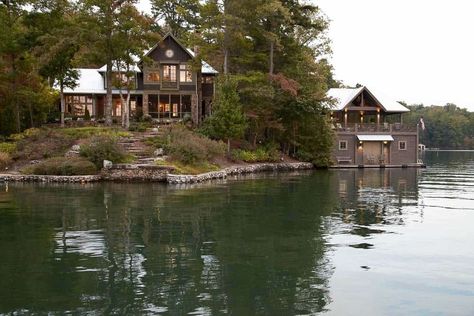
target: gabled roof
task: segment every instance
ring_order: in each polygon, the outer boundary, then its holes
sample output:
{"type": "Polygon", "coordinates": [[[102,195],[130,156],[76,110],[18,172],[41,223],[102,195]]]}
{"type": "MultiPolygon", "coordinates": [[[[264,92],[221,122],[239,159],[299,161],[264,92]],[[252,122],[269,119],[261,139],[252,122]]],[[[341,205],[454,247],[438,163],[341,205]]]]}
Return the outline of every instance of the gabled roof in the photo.
{"type": "Polygon", "coordinates": [[[348,105],[362,93],[365,91],[377,101],[382,107],[385,112],[394,113],[402,113],[409,112],[410,110],[398,102],[391,99],[381,94],[377,94],[376,96],[370,92],[365,86],[357,88],[332,88],[327,92],[327,96],[335,100],[335,104],[331,108],[336,111],[340,111],[347,107],[348,105]]]}
{"type": "MultiPolygon", "coordinates": [[[[140,68],[135,64],[130,66],[130,71],[137,72],[141,72],[140,68]]],[[[104,74],[107,70],[107,65],[104,65],[97,70],[100,72],[104,72],[104,74]]],[[[115,62],[112,67],[112,71],[118,71],[118,69],[116,65],[115,66],[115,62]]],[[[126,71],[125,67],[121,67],[120,71],[124,72],[126,71]]]]}
{"type": "MultiPolygon", "coordinates": [[[[170,33],[167,33],[163,38],[161,41],[156,44],[145,53],[144,56],[148,56],[152,51],[156,49],[161,42],[163,42],[166,38],[170,37],[189,55],[193,60],[196,56],[195,52],[190,49],[183,46],[179,40],[170,33]]],[[[216,70],[206,62],[207,61],[202,60],[202,64],[201,71],[202,74],[218,74],[218,71],[216,70]]],[[[142,62],[140,60],[138,63],[142,62]]]]}
{"type": "Polygon", "coordinates": [[[79,78],[77,81],[77,85],[74,89],[66,88],[64,90],[65,93],[76,93],[80,94],[83,93],[85,94],[104,93],[103,82],[103,76],[99,73],[97,69],[76,69],[78,72],[79,78]]]}
{"type": "Polygon", "coordinates": [[[164,41],[169,37],[173,39],[191,58],[194,58],[194,53],[190,53],[190,50],[183,46],[179,40],[170,33],[167,33],[163,38],[161,41],[156,44],[143,55],[146,56],[147,56],[158,47],[159,44],[164,41]]]}
{"type": "MultiPolygon", "coordinates": [[[[65,94],[106,94],[106,89],[104,89],[104,78],[100,73],[98,69],[88,69],[80,68],[77,69],[79,77],[77,81],[77,86],[73,89],[67,88],[63,89],[65,94]]],[[[114,94],[118,94],[119,90],[113,88],[112,93],[114,94]]],[[[133,90],[130,92],[133,94],[140,93],[139,91],[133,90]]]]}

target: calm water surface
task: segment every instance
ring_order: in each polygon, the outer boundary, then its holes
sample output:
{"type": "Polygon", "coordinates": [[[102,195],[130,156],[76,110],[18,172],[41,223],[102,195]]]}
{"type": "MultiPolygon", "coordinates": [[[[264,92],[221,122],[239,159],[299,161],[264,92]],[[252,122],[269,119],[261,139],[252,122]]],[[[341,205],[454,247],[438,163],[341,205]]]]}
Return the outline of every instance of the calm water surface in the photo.
{"type": "Polygon", "coordinates": [[[0,314],[53,314],[249,315],[474,315],[474,153],[443,153],[427,153],[428,169],[347,170],[261,175],[193,186],[167,186],[156,184],[104,184],[82,185],[0,184],[0,314]]]}

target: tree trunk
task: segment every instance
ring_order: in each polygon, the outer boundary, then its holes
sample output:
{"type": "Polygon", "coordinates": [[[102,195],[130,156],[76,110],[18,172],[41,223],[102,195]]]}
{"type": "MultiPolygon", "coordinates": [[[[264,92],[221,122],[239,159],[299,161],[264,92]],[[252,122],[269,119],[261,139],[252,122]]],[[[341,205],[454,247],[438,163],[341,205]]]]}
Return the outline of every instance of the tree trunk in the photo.
{"type": "Polygon", "coordinates": [[[224,60],[223,71],[224,75],[228,74],[228,51],[226,48],[224,51],[224,60]]]}
{"type": "Polygon", "coordinates": [[[273,75],[274,71],[274,41],[272,40],[270,44],[270,48],[269,65],[269,74],[272,75],[273,75]]]}
{"type": "Polygon", "coordinates": [[[13,104],[16,127],[18,133],[22,132],[21,131],[20,110],[20,108],[16,93],[17,93],[17,82],[16,67],[15,56],[16,55],[12,54],[10,55],[11,61],[12,72],[13,78],[13,82],[12,89],[13,99],[12,97],[13,104]]]}
{"type": "Polygon", "coordinates": [[[112,62],[110,59],[107,63],[106,80],[106,96],[105,117],[105,123],[108,127],[112,125],[112,62]]]}
{"type": "Polygon", "coordinates": [[[127,97],[125,109],[125,119],[124,128],[128,130],[130,126],[130,100],[131,96],[130,95],[130,91],[127,92],[127,97]]]}
{"type": "Polygon", "coordinates": [[[227,153],[229,156],[230,152],[230,138],[228,138],[227,141],[227,153]]]}
{"type": "Polygon", "coordinates": [[[61,111],[60,120],[61,127],[64,127],[65,125],[65,99],[63,89],[64,91],[64,86],[62,81],[61,79],[60,86],[60,103],[61,101],[60,108],[61,106],[60,111],[61,111]]]}

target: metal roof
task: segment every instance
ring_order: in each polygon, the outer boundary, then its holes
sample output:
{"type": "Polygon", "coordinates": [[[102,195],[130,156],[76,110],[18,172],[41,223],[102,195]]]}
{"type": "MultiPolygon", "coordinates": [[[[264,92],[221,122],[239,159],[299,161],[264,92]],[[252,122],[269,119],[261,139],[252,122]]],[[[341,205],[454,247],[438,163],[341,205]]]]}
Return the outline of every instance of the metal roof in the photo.
{"type": "Polygon", "coordinates": [[[357,135],[358,140],[361,141],[394,141],[394,138],[390,135],[357,135]]]}
{"type": "Polygon", "coordinates": [[[402,113],[409,112],[410,110],[398,102],[391,99],[380,93],[377,93],[377,95],[372,94],[366,87],[361,87],[357,88],[332,88],[327,92],[327,96],[335,100],[335,104],[331,108],[336,111],[341,111],[353,101],[357,96],[361,94],[364,90],[375,98],[382,106],[385,112],[396,113],[402,113]]]}
{"type": "Polygon", "coordinates": [[[80,93],[89,94],[98,94],[105,93],[103,77],[102,76],[97,69],[77,69],[79,76],[78,82],[77,80],[77,85],[74,89],[66,88],[64,90],[65,93],[73,93],[82,94],[80,93]]]}

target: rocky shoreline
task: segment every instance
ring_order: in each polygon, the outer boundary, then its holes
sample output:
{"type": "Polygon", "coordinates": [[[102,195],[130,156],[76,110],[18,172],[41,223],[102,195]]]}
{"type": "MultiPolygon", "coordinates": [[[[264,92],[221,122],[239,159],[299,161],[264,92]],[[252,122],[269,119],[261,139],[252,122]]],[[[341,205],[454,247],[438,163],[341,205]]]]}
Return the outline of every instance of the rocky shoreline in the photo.
{"type": "Polygon", "coordinates": [[[137,165],[131,167],[124,165],[117,165],[107,170],[103,170],[101,174],[97,175],[69,176],[33,175],[7,174],[0,174],[0,182],[30,182],[53,183],[86,183],[104,181],[129,182],[164,182],[170,184],[198,183],[216,179],[225,179],[227,176],[271,171],[285,171],[306,170],[314,168],[313,164],[304,162],[297,162],[293,163],[264,163],[233,166],[217,171],[194,175],[180,175],[172,174],[173,168],[161,166],[137,165]]]}

